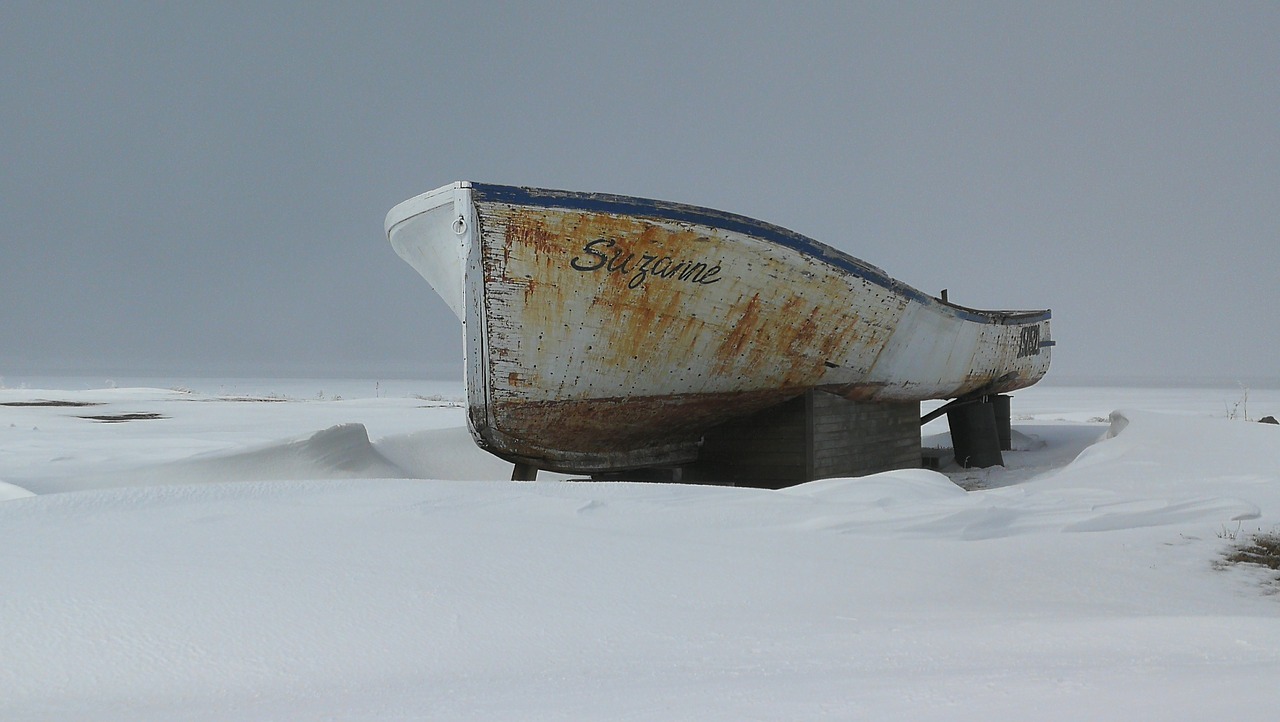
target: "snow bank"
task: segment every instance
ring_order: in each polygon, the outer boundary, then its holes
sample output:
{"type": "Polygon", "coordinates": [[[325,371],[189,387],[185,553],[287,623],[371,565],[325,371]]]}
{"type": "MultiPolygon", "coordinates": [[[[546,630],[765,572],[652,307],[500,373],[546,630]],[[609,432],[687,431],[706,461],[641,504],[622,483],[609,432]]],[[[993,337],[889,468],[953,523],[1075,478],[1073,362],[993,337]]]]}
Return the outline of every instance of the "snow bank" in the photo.
{"type": "MultiPolygon", "coordinates": [[[[1071,464],[1013,486],[966,494],[941,474],[921,470],[821,481],[781,491],[650,484],[308,478],[279,481],[283,475],[408,474],[467,462],[461,412],[399,403],[248,406],[187,403],[163,407],[170,419],[117,428],[39,411],[40,435],[15,426],[8,438],[39,441],[7,464],[29,470],[50,454],[66,456],[73,476],[121,442],[134,466],[160,449],[173,480],[199,483],[128,486],[22,498],[0,503],[0,640],[0,718],[81,720],[276,718],[389,719],[999,719],[1270,718],[1280,699],[1280,615],[1259,571],[1216,571],[1224,525],[1274,526],[1280,519],[1279,429],[1234,422],[1133,411],[1071,464]],[[229,422],[250,412],[282,415],[250,445],[204,448],[229,422]],[[338,416],[347,424],[266,444],[261,435],[338,416]]],[[[1047,459],[1080,435],[1038,428],[1047,459]]]]}
{"type": "Polygon", "coordinates": [[[0,482],[0,501],[29,497],[34,495],[33,493],[16,485],[0,482]]]}
{"type": "MultiPolygon", "coordinates": [[[[243,481],[320,479],[405,478],[411,476],[382,455],[371,443],[366,428],[357,422],[333,426],[302,439],[267,444],[241,452],[217,452],[163,465],[121,473],[111,479],[111,485],[126,486],[163,483],[168,484],[224,481],[229,479],[243,481]]],[[[108,485],[105,479],[101,486],[108,485]]]]}

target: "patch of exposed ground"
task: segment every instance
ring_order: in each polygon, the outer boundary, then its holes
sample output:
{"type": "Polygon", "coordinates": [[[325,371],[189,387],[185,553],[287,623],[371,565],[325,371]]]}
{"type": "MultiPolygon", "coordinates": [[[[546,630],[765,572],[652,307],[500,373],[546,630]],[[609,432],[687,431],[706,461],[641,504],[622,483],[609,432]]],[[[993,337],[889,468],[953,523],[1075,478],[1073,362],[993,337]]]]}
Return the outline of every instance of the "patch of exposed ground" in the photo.
{"type": "Polygon", "coordinates": [[[141,412],[137,413],[130,413],[110,415],[93,415],[77,416],[79,418],[107,423],[116,423],[140,420],[147,420],[162,419],[169,418],[158,413],[152,412],[141,412]]]}
{"type": "Polygon", "coordinates": [[[11,407],[80,407],[99,406],[103,404],[98,402],[64,401],[56,400],[35,400],[31,401],[2,402],[0,406],[11,407]]]}

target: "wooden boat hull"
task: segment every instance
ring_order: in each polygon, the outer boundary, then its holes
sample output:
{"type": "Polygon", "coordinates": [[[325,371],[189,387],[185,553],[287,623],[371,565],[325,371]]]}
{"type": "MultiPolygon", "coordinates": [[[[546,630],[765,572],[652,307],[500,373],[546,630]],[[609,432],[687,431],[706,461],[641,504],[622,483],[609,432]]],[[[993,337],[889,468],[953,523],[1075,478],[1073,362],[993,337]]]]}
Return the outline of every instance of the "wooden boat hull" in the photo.
{"type": "Polygon", "coordinates": [[[389,212],[386,228],[394,249],[432,284],[463,322],[470,426],[478,445],[508,460],[576,474],[692,462],[706,429],[818,388],[855,400],[912,401],[1011,391],[1038,382],[1049,366],[1049,311],[986,312],[954,306],[892,279],[873,266],[793,232],[746,217],[691,206],[635,198],[458,182],[406,201],[389,212]]]}

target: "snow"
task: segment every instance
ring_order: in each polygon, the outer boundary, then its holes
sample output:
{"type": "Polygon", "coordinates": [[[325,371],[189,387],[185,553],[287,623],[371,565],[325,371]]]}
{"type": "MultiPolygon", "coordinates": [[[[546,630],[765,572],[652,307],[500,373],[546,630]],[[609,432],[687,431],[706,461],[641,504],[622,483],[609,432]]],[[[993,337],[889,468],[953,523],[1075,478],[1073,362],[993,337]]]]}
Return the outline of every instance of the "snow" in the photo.
{"type": "MultiPolygon", "coordinates": [[[[457,389],[436,384],[243,380],[98,388],[79,380],[42,379],[0,394],[0,720],[405,719],[939,719],[1273,719],[1280,692],[1280,598],[1270,570],[1217,565],[1231,538],[1280,525],[1280,427],[1247,422],[1234,390],[1036,387],[1015,395],[1016,452],[1006,452],[1006,468],[897,471],[858,479],[829,479],[779,491],[657,484],[583,483],[544,473],[536,483],[504,481],[511,469],[471,443],[457,389]],[[160,417],[112,423],[80,417],[154,413],[160,417]]],[[[1259,416],[1280,410],[1280,392],[1253,390],[1247,408],[1259,416]]],[[[922,431],[929,444],[946,440],[943,420],[922,431]]]]}

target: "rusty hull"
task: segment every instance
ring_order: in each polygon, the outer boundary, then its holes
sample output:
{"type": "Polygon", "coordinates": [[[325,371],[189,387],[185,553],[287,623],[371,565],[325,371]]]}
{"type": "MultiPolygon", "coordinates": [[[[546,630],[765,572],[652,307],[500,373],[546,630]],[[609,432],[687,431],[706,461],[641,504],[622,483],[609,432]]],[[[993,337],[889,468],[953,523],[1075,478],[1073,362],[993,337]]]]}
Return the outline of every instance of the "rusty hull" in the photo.
{"type": "Polygon", "coordinates": [[[981,312],[944,303],[885,276],[879,269],[792,232],[748,218],[695,207],[632,198],[459,183],[406,202],[388,215],[388,231],[397,250],[430,280],[445,271],[422,267],[442,243],[462,244],[439,254],[440,259],[465,258],[463,296],[450,303],[463,319],[466,341],[470,427],[481,447],[510,460],[570,473],[590,473],[693,461],[706,429],[820,387],[855,400],[909,401],[1008,391],[1035,383],[1048,370],[1049,312],[981,312]]]}

